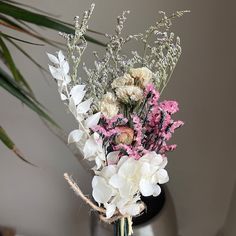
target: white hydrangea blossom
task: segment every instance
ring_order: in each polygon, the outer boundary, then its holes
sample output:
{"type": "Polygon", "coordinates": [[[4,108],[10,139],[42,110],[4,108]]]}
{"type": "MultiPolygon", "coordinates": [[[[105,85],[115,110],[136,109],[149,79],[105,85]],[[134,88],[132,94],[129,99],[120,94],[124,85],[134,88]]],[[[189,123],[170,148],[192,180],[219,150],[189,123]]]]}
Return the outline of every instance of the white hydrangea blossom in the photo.
{"type": "Polygon", "coordinates": [[[128,215],[134,216],[140,213],[141,208],[139,203],[140,197],[139,198],[140,193],[144,196],[157,196],[160,194],[161,190],[158,184],[162,184],[168,182],[169,179],[167,171],[164,169],[167,163],[167,159],[154,152],[150,152],[142,157],[138,160],[125,156],[121,157],[117,165],[109,165],[104,167],[101,171],[97,171],[92,181],[93,193],[94,198],[99,204],[103,204],[107,211],[106,215],[108,218],[112,216],[117,208],[123,215],[129,214],[128,215]]]}

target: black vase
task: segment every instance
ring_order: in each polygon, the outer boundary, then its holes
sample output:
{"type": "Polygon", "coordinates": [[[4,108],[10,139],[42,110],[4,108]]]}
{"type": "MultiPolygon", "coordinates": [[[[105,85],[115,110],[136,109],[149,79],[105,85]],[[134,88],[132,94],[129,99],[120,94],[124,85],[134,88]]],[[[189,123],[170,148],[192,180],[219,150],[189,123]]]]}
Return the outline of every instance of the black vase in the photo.
{"type": "MultiPolygon", "coordinates": [[[[156,197],[142,197],[142,200],[145,204],[147,209],[142,215],[133,218],[133,228],[134,232],[133,236],[177,236],[177,229],[176,216],[174,207],[170,193],[166,187],[162,187],[162,190],[160,195],[156,197]]],[[[113,225],[106,224],[100,221],[99,220],[97,215],[93,213],[91,216],[91,236],[114,236],[113,225]]]]}

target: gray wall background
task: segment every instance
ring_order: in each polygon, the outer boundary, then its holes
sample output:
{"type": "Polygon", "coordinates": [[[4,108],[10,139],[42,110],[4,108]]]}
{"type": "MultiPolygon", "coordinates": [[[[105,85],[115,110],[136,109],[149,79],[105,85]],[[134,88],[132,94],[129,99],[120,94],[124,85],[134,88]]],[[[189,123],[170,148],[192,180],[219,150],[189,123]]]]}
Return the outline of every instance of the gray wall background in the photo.
{"type": "MultiPolygon", "coordinates": [[[[180,104],[181,110],[177,116],[185,121],[185,126],[175,134],[174,140],[179,146],[175,152],[170,155],[168,168],[171,178],[168,185],[172,194],[176,208],[180,235],[185,236],[207,236],[220,235],[219,230],[224,227],[225,235],[230,236],[235,235],[235,196],[234,190],[236,161],[235,154],[235,87],[236,83],[235,76],[235,6],[233,1],[205,0],[196,1],[186,0],[148,0],[144,1],[138,0],[101,0],[95,1],[96,8],[90,23],[90,28],[103,32],[112,32],[116,16],[126,9],[132,10],[126,28],[126,32],[138,32],[153,23],[159,9],[170,13],[175,10],[190,9],[191,13],[176,21],[173,30],[182,38],[183,54],[169,85],[163,94],[163,98],[176,99],[180,104]]],[[[0,225],[7,225],[15,227],[19,233],[28,236],[45,236],[86,235],[89,211],[79,199],[75,197],[63,179],[63,172],[69,172],[79,180],[79,184],[86,194],[91,192],[90,182],[91,177],[85,172],[76,159],[60,141],[50,133],[35,114],[11,96],[1,89],[0,94],[0,123],[9,133],[28,159],[37,164],[41,168],[32,168],[19,160],[0,143],[0,225]]],[[[26,76],[38,99],[48,108],[59,123],[68,131],[74,129],[76,124],[71,115],[66,113],[57,93],[55,84],[48,78],[44,79],[34,66],[15,51],[15,59],[18,65],[26,76]]],[[[56,0],[42,1],[24,0],[23,2],[56,14],[62,19],[71,22],[75,15],[81,15],[83,11],[88,8],[90,1],[82,0],[56,0]]],[[[41,63],[46,67],[48,62],[44,51],[55,52],[51,47],[41,47],[27,46],[26,49],[41,63]]],[[[61,40],[56,33],[41,30],[43,34],[56,40],[61,40]]],[[[89,52],[96,49],[96,45],[91,45],[89,52]]]]}

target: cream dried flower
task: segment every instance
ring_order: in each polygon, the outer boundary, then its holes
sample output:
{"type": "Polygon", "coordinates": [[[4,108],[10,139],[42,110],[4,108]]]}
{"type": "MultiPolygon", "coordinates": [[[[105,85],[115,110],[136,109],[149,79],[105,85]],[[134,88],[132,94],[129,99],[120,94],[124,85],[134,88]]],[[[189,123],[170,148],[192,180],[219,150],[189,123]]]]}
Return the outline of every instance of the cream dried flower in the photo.
{"type": "Polygon", "coordinates": [[[122,86],[115,89],[117,90],[115,90],[117,98],[124,103],[136,102],[140,101],[143,97],[143,90],[140,88],[136,86],[132,86],[133,85],[129,86],[122,86]]]}
{"type": "Polygon", "coordinates": [[[117,114],[119,110],[119,104],[116,99],[116,98],[111,92],[107,92],[103,97],[100,103],[100,110],[103,114],[109,118],[113,117],[113,116],[117,115],[117,114]]]}
{"type": "Polygon", "coordinates": [[[150,83],[153,75],[152,71],[151,71],[146,67],[143,67],[139,68],[131,68],[129,72],[129,73],[134,80],[134,83],[135,85],[140,87],[141,88],[145,88],[148,83],[150,83]]]}
{"type": "Polygon", "coordinates": [[[131,76],[131,75],[126,73],[122,76],[117,78],[113,81],[111,85],[113,89],[118,88],[122,86],[129,85],[134,85],[134,80],[131,76]]]}

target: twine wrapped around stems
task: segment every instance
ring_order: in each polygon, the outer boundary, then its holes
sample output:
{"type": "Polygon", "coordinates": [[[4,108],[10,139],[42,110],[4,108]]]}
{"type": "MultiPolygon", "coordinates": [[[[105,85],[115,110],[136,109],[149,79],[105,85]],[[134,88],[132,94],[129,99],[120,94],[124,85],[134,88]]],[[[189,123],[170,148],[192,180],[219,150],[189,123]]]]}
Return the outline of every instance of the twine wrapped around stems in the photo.
{"type": "MultiPolygon", "coordinates": [[[[85,196],[77,184],[73,179],[73,178],[66,173],[65,172],[64,177],[70,186],[75,193],[87,204],[94,210],[98,212],[100,220],[106,223],[110,224],[114,223],[114,228],[115,236],[128,236],[132,235],[133,232],[132,227],[132,220],[131,216],[126,215],[122,215],[118,210],[116,210],[114,216],[110,218],[106,218],[105,213],[106,213],[106,209],[102,207],[100,207],[93,203],[89,198],[85,196]]],[[[140,203],[140,208],[141,206],[142,212],[145,208],[145,207],[143,203],[140,203]]]]}

